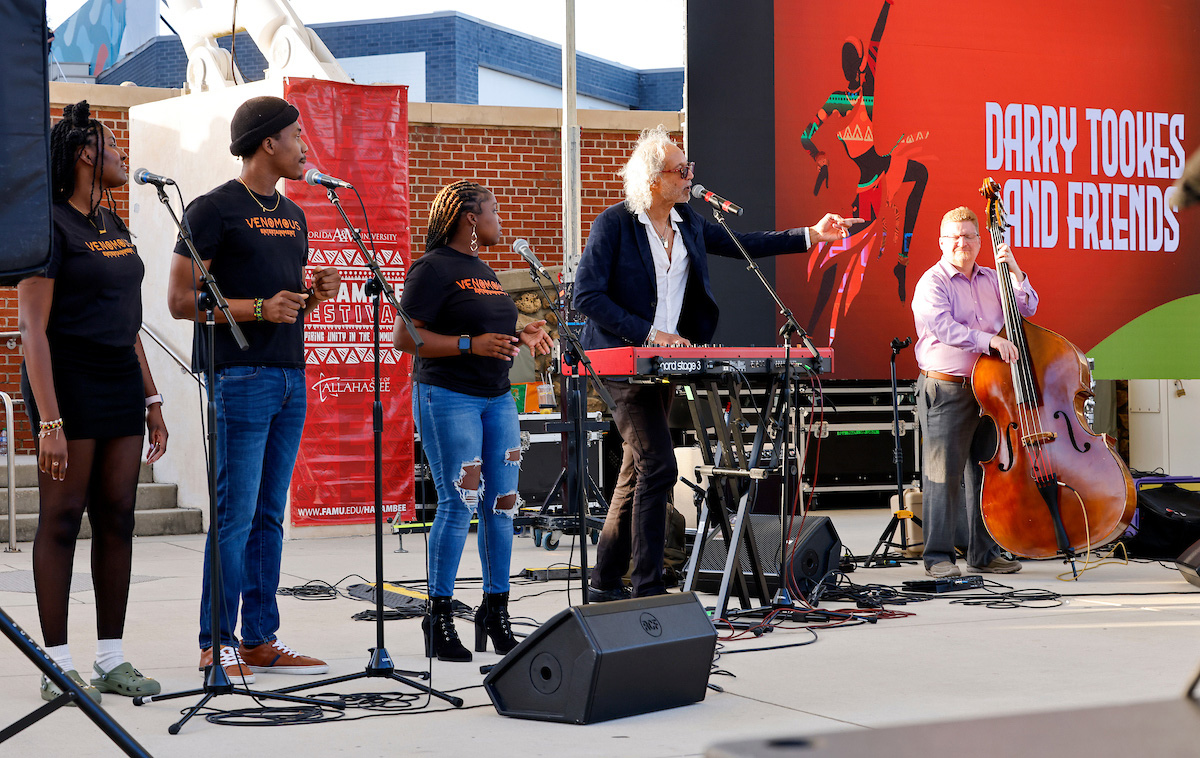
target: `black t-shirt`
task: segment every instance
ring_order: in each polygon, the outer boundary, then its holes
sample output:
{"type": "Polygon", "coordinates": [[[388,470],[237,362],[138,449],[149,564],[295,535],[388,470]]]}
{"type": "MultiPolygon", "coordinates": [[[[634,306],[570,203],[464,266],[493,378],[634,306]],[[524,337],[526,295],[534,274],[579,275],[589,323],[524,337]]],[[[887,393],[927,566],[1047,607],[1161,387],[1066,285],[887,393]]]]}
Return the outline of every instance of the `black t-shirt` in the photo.
{"type": "Polygon", "coordinates": [[[43,276],[56,280],[46,334],[52,343],[56,337],[82,339],[105,346],[130,347],[135,344],[142,319],[141,284],[144,274],[144,265],[129,237],[109,210],[102,207],[94,220],[96,225],[67,202],[60,202],[53,205],[53,231],[50,262],[43,276]]]}
{"type": "MultiPolygon", "coordinates": [[[[186,216],[196,249],[203,260],[212,260],[209,269],[226,299],[269,299],[282,290],[301,293],[304,289],[304,267],[308,258],[307,227],[304,213],[296,203],[279,194],[269,197],[252,194],[240,181],[231,180],[189,203],[186,216]]],[[[251,321],[238,322],[249,344],[248,351],[239,350],[228,326],[217,324],[215,351],[217,367],[245,365],[304,368],[303,316],[293,324],[251,321]]],[[[193,362],[199,367],[204,364],[203,330],[199,331],[193,362]]],[[[190,256],[186,246],[181,240],[174,249],[178,255],[190,256]]]]}
{"type": "MultiPolygon", "coordinates": [[[[413,264],[405,280],[401,304],[410,317],[424,322],[427,329],[442,335],[477,335],[487,333],[514,334],[518,310],[488,264],[476,257],[460,253],[446,246],[426,253],[413,264]]],[[[508,375],[511,363],[502,359],[470,355],[421,359],[415,361],[414,374],[416,381],[479,397],[495,397],[511,391],[508,375]]]]}

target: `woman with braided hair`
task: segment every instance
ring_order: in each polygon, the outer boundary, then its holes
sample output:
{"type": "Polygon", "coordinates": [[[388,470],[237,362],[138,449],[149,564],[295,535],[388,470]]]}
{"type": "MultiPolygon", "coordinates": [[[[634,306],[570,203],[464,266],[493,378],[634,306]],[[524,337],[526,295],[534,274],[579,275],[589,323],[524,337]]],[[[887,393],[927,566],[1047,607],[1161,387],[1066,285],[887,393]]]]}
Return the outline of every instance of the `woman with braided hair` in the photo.
{"type": "Polygon", "coordinates": [[[430,613],[422,622],[428,656],[447,661],[471,661],[471,653],[461,644],[453,623],[452,597],[456,575],[473,514],[479,515],[478,548],[483,570],[483,600],[475,615],[475,651],[484,652],[489,637],[497,654],[508,653],[517,643],[511,632],[508,610],[510,564],[521,450],[517,410],[510,391],[508,371],[522,344],[535,353],[548,354],[553,343],[539,320],[517,330],[517,309],[489,265],[478,257],[479,249],[500,242],[501,226],[496,197],[478,183],[458,181],[443,187],[432,204],[424,255],[413,264],[406,279],[401,302],[424,343],[418,351],[400,319],[393,334],[395,348],[414,355],[413,414],[438,492],[438,506],[429,537],[429,579],[430,613]]]}
{"type": "MultiPolygon", "coordinates": [[[[23,341],[22,391],[38,443],[39,521],[34,543],[33,566],[37,603],[46,653],[97,703],[103,691],[129,696],[158,694],[161,686],[125,661],[122,642],[130,578],[135,497],[144,435],[149,432],[148,462],[155,462],[164,453],[168,435],[157,394],[138,335],[141,323],[141,283],[145,270],[124,224],[113,211],[110,190],[127,183],[126,159],[110,130],[91,116],[86,100],[64,108],[64,118],[51,129],[53,228],[50,261],[43,274],[25,279],[18,284],[18,319],[23,341]],[[90,686],[76,671],[67,641],[67,611],[75,547],[85,509],[92,531],[91,563],[96,601],[98,645],[90,686]],[[109,208],[100,201],[109,193],[109,208]]],[[[61,692],[43,676],[40,696],[49,702],[61,692]]]]}

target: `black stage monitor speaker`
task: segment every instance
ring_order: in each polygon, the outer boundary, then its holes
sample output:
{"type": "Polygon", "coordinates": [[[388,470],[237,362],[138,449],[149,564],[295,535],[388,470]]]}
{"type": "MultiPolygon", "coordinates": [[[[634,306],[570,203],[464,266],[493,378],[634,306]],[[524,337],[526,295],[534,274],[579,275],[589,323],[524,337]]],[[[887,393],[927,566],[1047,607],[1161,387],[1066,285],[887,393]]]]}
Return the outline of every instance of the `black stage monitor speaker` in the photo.
{"type": "MultiPolygon", "coordinates": [[[[780,541],[781,530],[779,515],[750,514],[750,522],[769,592],[773,594],[779,587],[779,567],[785,555],[790,557],[788,568],[795,588],[807,597],[818,583],[831,571],[838,568],[842,545],[829,517],[809,515],[802,521],[798,515],[791,523],[791,537],[781,551],[780,541]]],[[[704,551],[701,557],[695,589],[712,593],[718,592],[728,554],[725,540],[719,529],[712,529],[706,538],[704,551]]],[[[748,582],[753,578],[748,558],[744,549],[739,556],[740,567],[748,582]]]]}
{"type": "Polygon", "coordinates": [[[1200,540],[1186,549],[1176,560],[1176,565],[1184,578],[1191,584],[1200,587],[1200,575],[1198,575],[1198,568],[1200,568],[1200,540]]]}
{"type": "Polygon", "coordinates": [[[690,704],[704,699],[716,641],[716,630],[693,592],[602,603],[567,608],[533,632],[491,670],[483,684],[500,715],[539,720],[586,724],[690,704]]]}
{"type": "Polygon", "coordinates": [[[51,235],[49,149],[50,120],[49,115],[47,31],[44,0],[6,0],[0,3],[0,47],[5,53],[5,72],[0,78],[0,167],[0,227],[6,230],[4,245],[0,246],[0,284],[13,284],[25,276],[44,269],[49,259],[51,235]]]}

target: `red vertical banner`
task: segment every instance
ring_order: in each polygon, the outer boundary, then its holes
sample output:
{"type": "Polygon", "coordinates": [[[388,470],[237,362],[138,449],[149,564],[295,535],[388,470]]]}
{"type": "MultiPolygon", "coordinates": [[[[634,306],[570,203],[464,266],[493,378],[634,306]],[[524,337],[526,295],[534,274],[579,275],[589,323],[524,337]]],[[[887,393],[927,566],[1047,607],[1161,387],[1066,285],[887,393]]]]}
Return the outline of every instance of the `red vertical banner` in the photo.
{"type": "MultiPolygon", "coordinates": [[[[375,497],[372,407],[374,401],[373,306],[363,289],[372,276],[343,219],[322,188],[289,181],[286,193],[306,211],[309,237],[309,271],[326,266],[338,267],[342,284],[338,296],[315,307],[304,320],[308,414],[292,484],[292,524],[299,526],[363,523],[373,520],[375,497]]],[[[361,206],[353,190],[338,190],[343,208],[399,296],[411,258],[409,221],[407,88],[402,86],[369,86],[290,78],[285,85],[285,98],[300,110],[303,137],[308,146],[307,165],[353,184],[361,197],[361,206]]],[[[380,392],[383,409],[382,460],[384,517],[412,518],[413,506],[413,428],[410,397],[410,360],[390,347],[395,312],[385,299],[380,312],[380,392]]]]}

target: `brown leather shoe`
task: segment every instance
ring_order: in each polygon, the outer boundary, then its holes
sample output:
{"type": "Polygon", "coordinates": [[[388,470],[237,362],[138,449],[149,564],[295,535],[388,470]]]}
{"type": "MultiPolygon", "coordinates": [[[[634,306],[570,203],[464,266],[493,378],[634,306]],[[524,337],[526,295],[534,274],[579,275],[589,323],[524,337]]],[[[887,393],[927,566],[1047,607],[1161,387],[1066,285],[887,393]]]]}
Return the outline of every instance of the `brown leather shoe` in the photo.
{"type": "MultiPolygon", "coordinates": [[[[238,650],[231,646],[221,645],[220,662],[228,676],[234,685],[241,684],[252,684],[255,680],[255,675],[244,663],[238,655],[238,650]]],[[[213,658],[212,647],[202,650],[200,659],[199,670],[203,671],[212,664],[213,658]]]]}
{"type": "Polygon", "coordinates": [[[329,667],[324,661],[298,653],[279,641],[275,640],[251,648],[241,643],[238,652],[241,658],[252,671],[262,673],[297,674],[301,675],[326,673],[329,667]]]}

